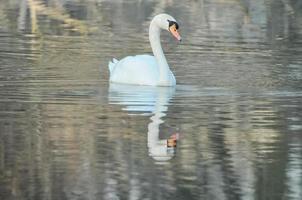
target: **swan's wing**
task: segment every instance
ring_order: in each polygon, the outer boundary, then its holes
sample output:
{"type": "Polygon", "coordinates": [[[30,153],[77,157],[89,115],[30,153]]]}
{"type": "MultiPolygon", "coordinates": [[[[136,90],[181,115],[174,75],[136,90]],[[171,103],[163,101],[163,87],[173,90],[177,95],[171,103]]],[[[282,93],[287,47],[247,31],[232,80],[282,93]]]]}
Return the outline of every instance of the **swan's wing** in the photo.
{"type": "Polygon", "coordinates": [[[158,65],[154,56],[144,55],[139,55],[135,56],[129,56],[124,58],[117,63],[113,65],[113,67],[111,71],[110,81],[112,82],[123,83],[133,84],[148,85],[156,85],[158,81],[159,75],[158,65]]]}
{"type": "Polygon", "coordinates": [[[108,66],[110,74],[112,74],[113,71],[116,65],[119,61],[116,59],[114,57],[112,61],[109,61],[108,66]]]}

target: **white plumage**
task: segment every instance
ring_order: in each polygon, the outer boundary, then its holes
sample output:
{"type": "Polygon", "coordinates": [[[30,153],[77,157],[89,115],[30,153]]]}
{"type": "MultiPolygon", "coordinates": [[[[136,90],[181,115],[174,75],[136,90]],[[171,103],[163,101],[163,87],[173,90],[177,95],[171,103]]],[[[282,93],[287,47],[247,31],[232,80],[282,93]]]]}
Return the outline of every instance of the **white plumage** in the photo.
{"type": "MultiPolygon", "coordinates": [[[[154,56],[146,55],[127,56],[119,61],[116,58],[109,62],[110,82],[126,84],[146,85],[157,86],[173,86],[177,83],[174,76],[170,69],[162,50],[160,42],[160,29],[169,30],[171,26],[171,22],[176,23],[175,19],[169,15],[165,14],[161,14],[156,16],[155,16],[151,22],[149,30],[149,38],[154,56]]],[[[178,40],[181,40],[176,29],[175,28],[176,33],[171,32],[178,40]],[[178,34],[176,37],[174,34],[178,34]]]]}
{"type": "Polygon", "coordinates": [[[128,56],[119,61],[113,60],[113,62],[110,62],[109,66],[110,70],[110,80],[111,82],[128,84],[151,85],[156,85],[156,82],[157,84],[159,78],[158,73],[159,73],[156,60],[154,56],[146,55],[137,55],[135,56],[128,56]]]}

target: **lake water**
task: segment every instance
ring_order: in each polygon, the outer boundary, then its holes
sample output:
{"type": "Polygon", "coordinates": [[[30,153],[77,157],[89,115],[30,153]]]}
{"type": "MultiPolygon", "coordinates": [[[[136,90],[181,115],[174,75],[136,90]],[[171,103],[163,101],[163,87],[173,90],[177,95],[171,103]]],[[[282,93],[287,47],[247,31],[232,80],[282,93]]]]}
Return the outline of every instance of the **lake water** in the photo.
{"type": "Polygon", "coordinates": [[[207,199],[211,200],[236,199],[302,200],[302,1],[298,0],[212,0],[147,0],[88,0],[0,0],[0,200],[80,199],[183,200],[207,199]],[[179,44],[166,32],[162,32],[162,44],[170,66],[177,79],[177,86],[173,88],[162,88],[108,84],[108,62],[114,57],[119,59],[128,55],[151,53],[148,37],[148,26],[153,16],[163,12],[170,13],[178,20],[183,41],[179,44]],[[167,139],[173,139],[173,147],[167,147],[167,139]]]}

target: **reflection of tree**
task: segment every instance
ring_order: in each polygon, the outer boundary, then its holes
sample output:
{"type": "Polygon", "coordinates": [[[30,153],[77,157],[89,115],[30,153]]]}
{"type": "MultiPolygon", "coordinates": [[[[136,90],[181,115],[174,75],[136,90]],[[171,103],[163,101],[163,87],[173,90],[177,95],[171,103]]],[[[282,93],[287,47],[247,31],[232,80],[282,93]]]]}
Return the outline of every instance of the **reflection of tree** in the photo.
{"type": "MultiPolygon", "coordinates": [[[[216,199],[257,198],[264,196],[277,198],[285,194],[286,182],[281,180],[286,180],[285,175],[288,156],[287,129],[280,129],[280,124],[285,122],[277,116],[284,115],[282,105],[288,103],[284,100],[276,104],[269,101],[267,96],[257,98],[251,101],[250,96],[239,95],[238,97],[209,95],[194,100],[205,106],[198,110],[194,110],[194,105],[190,106],[186,99],[177,101],[177,104],[187,104],[188,108],[182,113],[178,113],[178,115],[184,115],[190,109],[192,116],[200,116],[195,119],[191,118],[192,122],[184,125],[193,125],[200,124],[196,127],[182,127],[183,130],[192,130],[189,137],[182,141],[182,145],[189,146],[195,149],[178,152],[178,156],[179,160],[178,171],[182,174],[177,177],[187,177],[177,179],[177,185],[183,185],[184,190],[187,184],[192,194],[198,194],[199,188],[192,187],[195,185],[209,185],[213,186],[205,190],[209,198],[216,199]],[[207,102],[217,102],[214,104],[207,102]]],[[[301,173],[301,168],[298,163],[292,167],[291,175],[301,173]]],[[[296,187],[288,185],[297,194],[298,192],[296,187]]],[[[299,182],[302,178],[298,178],[293,182],[299,182]]],[[[180,108],[174,109],[179,111],[180,108]]]]}
{"type": "Polygon", "coordinates": [[[63,10],[62,6],[59,7],[59,9],[48,7],[44,5],[42,1],[38,0],[27,0],[30,9],[31,15],[31,19],[32,31],[33,33],[37,32],[38,27],[37,29],[38,24],[37,19],[37,15],[44,15],[54,20],[62,21],[65,25],[72,27],[72,30],[82,33],[87,33],[89,30],[87,26],[81,21],[76,19],[71,18],[70,15],[63,10]]]}
{"type": "MultiPolygon", "coordinates": [[[[152,16],[159,12],[169,12],[180,21],[185,40],[184,44],[176,49],[178,59],[170,59],[184,82],[189,83],[197,78],[206,85],[224,85],[218,81],[226,79],[234,81],[235,88],[248,84],[271,89],[284,84],[301,88],[301,64],[300,51],[302,23],[301,1],[276,0],[242,1],[127,1],[79,1],[39,0],[7,1],[1,0],[0,5],[0,30],[27,33],[56,35],[65,34],[70,30],[83,34],[89,33],[91,25],[99,28],[95,34],[84,37],[51,37],[38,48],[34,48],[39,41],[12,37],[0,44],[1,67],[8,66],[6,71],[1,71],[1,95],[10,95],[22,103],[0,103],[1,114],[0,129],[0,198],[57,199],[64,197],[71,199],[102,197],[106,199],[130,196],[135,199],[184,199],[188,197],[192,199],[227,199],[273,197],[277,199],[281,195],[298,199],[301,194],[297,186],[301,185],[301,138],[298,133],[301,116],[300,97],[290,98],[296,107],[286,108],[282,95],[272,103],[269,96],[255,97],[225,95],[195,98],[193,104],[205,103],[198,108],[189,106],[185,96],[178,97],[177,103],[169,108],[168,123],[182,128],[188,134],[182,141],[176,159],[172,164],[161,167],[156,166],[146,160],[146,128],[139,125],[148,123],[149,118],[128,116],[112,106],[99,105],[91,96],[95,95],[94,88],[100,86],[82,86],[92,79],[99,80],[97,71],[84,68],[102,65],[102,80],[106,80],[107,61],[114,54],[137,54],[140,50],[148,51],[147,36],[147,26],[152,16]],[[10,79],[24,81],[13,87],[2,87],[10,79]],[[296,75],[289,85],[287,77],[278,80],[278,66],[283,76],[296,75]],[[214,72],[222,74],[215,80],[208,77],[214,72]],[[75,100],[86,92],[91,95],[85,99],[75,100]],[[202,65],[194,63],[198,58],[203,60],[202,65]],[[7,65],[14,59],[17,66],[7,65]],[[247,81],[245,73],[252,73],[247,81]],[[93,105],[80,105],[88,102],[93,105]],[[16,92],[23,95],[13,96],[16,92]],[[234,66],[234,61],[240,66],[234,66]]],[[[168,56],[174,56],[168,49],[168,56]]]]}
{"type": "MultiPolygon", "coordinates": [[[[48,1],[40,0],[22,0],[17,2],[13,1],[9,3],[7,2],[0,2],[0,23],[2,18],[6,18],[10,21],[17,20],[9,15],[1,17],[1,12],[8,7],[12,6],[18,10],[18,29],[22,31],[28,31],[29,26],[32,33],[36,33],[40,32],[43,33],[45,26],[46,19],[50,20],[46,23],[51,23],[53,29],[56,24],[60,29],[64,28],[68,30],[82,34],[86,34],[96,29],[92,26],[88,26],[82,19],[78,19],[73,16],[70,12],[65,9],[65,5],[61,1],[53,0],[48,1]]],[[[90,2],[89,7],[92,14],[98,13],[97,12],[90,2]]],[[[95,19],[96,21],[99,17],[95,19]]]]}

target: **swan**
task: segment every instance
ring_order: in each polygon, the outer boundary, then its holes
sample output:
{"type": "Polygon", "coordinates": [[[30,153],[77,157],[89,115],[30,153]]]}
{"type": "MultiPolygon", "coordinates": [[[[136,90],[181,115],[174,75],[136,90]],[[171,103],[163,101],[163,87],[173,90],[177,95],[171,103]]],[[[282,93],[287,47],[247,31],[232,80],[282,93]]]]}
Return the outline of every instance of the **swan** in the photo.
{"type": "Polygon", "coordinates": [[[160,86],[176,86],[176,80],[173,74],[170,69],[162,49],[160,42],[160,35],[161,29],[167,30],[179,41],[181,41],[181,37],[178,31],[179,26],[175,19],[171,16],[167,14],[160,14],[155,16],[152,20],[150,24],[149,31],[149,39],[154,56],[144,55],[128,56],[118,61],[117,59],[113,58],[113,60],[109,62],[109,68],[110,76],[109,81],[114,83],[131,84],[139,85],[160,86]]]}

